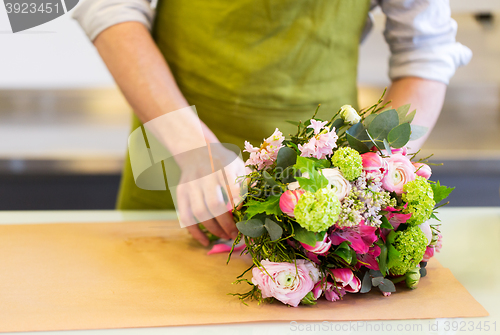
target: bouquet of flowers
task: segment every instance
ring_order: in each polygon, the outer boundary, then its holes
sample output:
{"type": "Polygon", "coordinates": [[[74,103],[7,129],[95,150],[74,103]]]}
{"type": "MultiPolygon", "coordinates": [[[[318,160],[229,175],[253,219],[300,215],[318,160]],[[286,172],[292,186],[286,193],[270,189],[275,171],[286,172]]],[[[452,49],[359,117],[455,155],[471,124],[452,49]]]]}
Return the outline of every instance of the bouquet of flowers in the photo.
{"type": "Polygon", "coordinates": [[[347,293],[366,293],[376,286],[385,297],[396,291],[395,283],[404,282],[411,289],[416,288],[420,278],[426,275],[425,264],[441,247],[441,236],[438,225],[428,223],[435,215],[436,205],[446,198],[453,189],[429,180],[431,171],[426,158],[416,161],[416,153],[409,153],[406,144],[425,134],[425,127],[411,125],[415,112],[409,113],[409,104],[393,110],[382,103],[383,96],[376,104],[359,112],[348,105],[343,106],[329,121],[316,118],[317,110],[311,119],[304,122],[290,122],[297,126],[297,133],[286,139],[278,129],[257,148],[245,142],[245,150],[251,154],[245,164],[253,169],[245,178],[248,184],[244,200],[232,211],[239,234],[233,245],[244,244],[242,252],[251,256],[254,264],[235,281],[248,283],[251,287],[248,292],[235,294],[241,299],[255,299],[259,302],[277,300],[294,307],[300,304],[314,304],[323,296],[330,301],[342,299],[347,293]],[[252,276],[251,280],[243,278],[249,271],[252,276]]]}

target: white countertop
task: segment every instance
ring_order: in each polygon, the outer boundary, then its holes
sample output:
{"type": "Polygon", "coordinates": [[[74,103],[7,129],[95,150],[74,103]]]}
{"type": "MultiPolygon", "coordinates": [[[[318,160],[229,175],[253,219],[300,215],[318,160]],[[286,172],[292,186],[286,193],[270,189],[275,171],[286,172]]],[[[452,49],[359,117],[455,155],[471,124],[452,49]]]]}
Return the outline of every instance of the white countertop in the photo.
{"type": "MultiPolygon", "coordinates": [[[[356,324],[345,322],[322,324],[320,333],[329,334],[488,334],[500,334],[500,242],[500,207],[471,207],[467,208],[442,208],[439,216],[442,221],[443,251],[436,256],[443,266],[451,269],[456,278],[462,283],[478,302],[482,304],[490,314],[490,317],[481,318],[377,321],[356,324]],[[429,328],[433,325],[439,325],[439,331],[429,328]],[[474,325],[474,331],[467,330],[474,325]],[[486,324],[491,330],[486,331],[486,324]]],[[[169,211],[2,211],[0,215],[0,224],[34,224],[82,222],[98,222],[176,219],[175,212],[169,211]]],[[[305,329],[310,324],[268,323],[258,323],[254,324],[209,326],[173,327],[76,331],[48,332],[43,334],[77,334],[88,335],[137,334],[258,334],[293,334],[300,333],[315,334],[319,332],[308,331],[300,332],[299,327],[305,329]]]]}

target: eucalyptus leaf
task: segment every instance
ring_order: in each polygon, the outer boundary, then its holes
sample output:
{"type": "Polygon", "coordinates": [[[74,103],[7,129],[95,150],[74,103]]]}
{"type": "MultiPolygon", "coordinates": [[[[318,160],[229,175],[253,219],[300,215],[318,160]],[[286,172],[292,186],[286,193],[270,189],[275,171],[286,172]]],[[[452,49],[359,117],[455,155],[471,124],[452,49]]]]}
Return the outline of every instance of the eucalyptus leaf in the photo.
{"type": "Polygon", "coordinates": [[[372,139],[375,140],[379,149],[384,139],[386,139],[388,135],[391,130],[399,125],[399,119],[397,111],[395,109],[391,109],[381,113],[376,116],[370,124],[368,128],[368,132],[372,139]]]}
{"type": "Polygon", "coordinates": [[[275,186],[280,186],[276,181],[267,171],[263,171],[263,175],[262,173],[263,178],[267,185],[271,188],[275,186]]]}
{"type": "Polygon", "coordinates": [[[272,241],[278,240],[282,236],[283,232],[283,230],[279,224],[268,218],[266,218],[265,221],[264,225],[268,232],[272,241]]]}
{"type": "Polygon", "coordinates": [[[396,109],[401,124],[402,123],[403,123],[405,118],[408,113],[410,109],[411,104],[408,104],[401,106],[396,109]]]}
{"type": "Polygon", "coordinates": [[[421,277],[425,277],[427,274],[427,269],[425,267],[421,267],[419,271],[420,271],[420,275],[421,277]]]}
{"type": "Polygon", "coordinates": [[[401,148],[407,144],[410,138],[411,134],[411,127],[409,123],[404,123],[392,129],[389,133],[387,137],[388,142],[389,142],[391,147],[396,148],[401,148]]]}
{"type": "Polygon", "coordinates": [[[415,125],[411,125],[411,132],[410,141],[413,141],[418,139],[425,135],[428,131],[428,128],[423,126],[415,125]]]}
{"type": "Polygon", "coordinates": [[[251,219],[249,220],[241,221],[235,224],[238,229],[243,235],[255,238],[259,237],[264,233],[265,229],[264,225],[262,221],[258,219],[251,219]]]}
{"type": "Polygon", "coordinates": [[[329,126],[330,131],[335,128],[336,130],[343,126],[344,124],[344,120],[341,118],[339,118],[335,120],[334,121],[330,127],[329,126]]]}
{"type": "Polygon", "coordinates": [[[368,271],[366,271],[363,277],[361,286],[360,293],[366,293],[370,291],[372,287],[372,284],[370,276],[368,271]]]}
{"type": "Polygon", "coordinates": [[[368,141],[371,139],[367,136],[366,129],[364,126],[360,121],[359,123],[355,124],[349,128],[346,132],[347,134],[352,136],[360,141],[368,141]]]}
{"type": "Polygon", "coordinates": [[[392,152],[391,147],[388,141],[384,137],[383,142],[383,144],[386,152],[388,156],[389,155],[392,155],[392,152]]]}
{"type": "Polygon", "coordinates": [[[372,285],[374,286],[378,286],[383,282],[384,278],[385,277],[376,277],[372,278],[372,285]]]}
{"type": "Polygon", "coordinates": [[[372,114],[368,115],[365,119],[363,123],[365,128],[369,127],[369,126],[373,120],[377,115],[378,114],[372,114]]]}
{"type": "Polygon", "coordinates": [[[346,137],[351,148],[355,149],[357,151],[361,154],[365,153],[370,151],[367,145],[361,141],[351,135],[347,133],[346,136],[346,137]]]}
{"type": "Polygon", "coordinates": [[[383,274],[378,270],[376,270],[370,269],[369,272],[372,277],[383,277],[383,274]]]}
{"type": "Polygon", "coordinates": [[[276,167],[278,167],[284,169],[295,164],[297,159],[297,154],[295,150],[291,148],[287,147],[282,147],[278,152],[276,163],[276,167]]]}
{"type": "Polygon", "coordinates": [[[379,289],[384,292],[395,292],[396,290],[394,283],[390,280],[386,278],[383,278],[383,279],[379,285],[378,286],[379,289]]]}

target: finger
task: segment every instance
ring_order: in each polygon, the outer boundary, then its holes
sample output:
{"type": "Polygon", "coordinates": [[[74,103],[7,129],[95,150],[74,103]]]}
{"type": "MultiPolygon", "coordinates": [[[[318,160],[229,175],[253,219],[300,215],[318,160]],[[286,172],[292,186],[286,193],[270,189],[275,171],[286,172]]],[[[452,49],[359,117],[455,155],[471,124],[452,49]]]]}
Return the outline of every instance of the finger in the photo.
{"type": "Polygon", "coordinates": [[[196,221],[194,218],[189,205],[189,198],[185,191],[186,187],[177,187],[177,200],[178,214],[181,221],[181,226],[185,227],[192,236],[195,239],[204,246],[208,246],[210,242],[208,238],[198,226],[196,221]]]}
{"type": "Polygon", "coordinates": [[[191,226],[187,227],[187,229],[192,236],[192,237],[198,241],[204,246],[208,246],[210,242],[209,239],[196,224],[191,226]]]}
{"type": "Polygon", "coordinates": [[[184,185],[182,185],[176,188],[176,207],[178,216],[180,220],[181,227],[187,227],[199,224],[195,219],[191,210],[190,202],[188,194],[184,185]]]}
{"type": "Polygon", "coordinates": [[[231,236],[231,238],[236,238],[238,232],[234,223],[234,221],[225,204],[222,192],[221,187],[215,178],[204,185],[204,195],[206,204],[210,211],[214,216],[216,221],[228,236],[231,236]]]}
{"type": "Polygon", "coordinates": [[[216,219],[218,223],[230,238],[235,239],[238,235],[238,231],[232,216],[229,212],[223,213],[225,214],[220,215],[215,218],[216,219]]]}
{"type": "Polygon", "coordinates": [[[230,239],[230,237],[223,229],[215,219],[211,219],[201,223],[208,231],[217,236],[224,239],[230,239]]]}

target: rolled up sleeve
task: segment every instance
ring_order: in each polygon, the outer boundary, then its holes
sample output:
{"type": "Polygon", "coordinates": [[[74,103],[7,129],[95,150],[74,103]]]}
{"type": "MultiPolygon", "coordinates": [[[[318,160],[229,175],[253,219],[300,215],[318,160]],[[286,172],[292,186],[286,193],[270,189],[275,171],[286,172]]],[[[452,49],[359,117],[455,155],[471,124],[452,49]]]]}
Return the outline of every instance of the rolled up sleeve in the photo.
{"type": "Polygon", "coordinates": [[[124,22],[135,21],[144,24],[150,31],[154,14],[154,9],[150,7],[150,2],[146,0],[85,0],[74,10],[73,17],[79,23],[89,38],[92,41],[104,30],[116,24],[124,22]]]}
{"type": "Polygon", "coordinates": [[[451,12],[448,0],[379,0],[379,4],[387,18],[384,35],[391,51],[391,55],[389,63],[389,77],[393,80],[403,77],[412,76],[438,81],[448,84],[458,67],[465,65],[470,61],[472,54],[470,49],[456,41],[457,23],[451,17],[451,12]]]}

